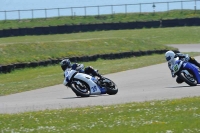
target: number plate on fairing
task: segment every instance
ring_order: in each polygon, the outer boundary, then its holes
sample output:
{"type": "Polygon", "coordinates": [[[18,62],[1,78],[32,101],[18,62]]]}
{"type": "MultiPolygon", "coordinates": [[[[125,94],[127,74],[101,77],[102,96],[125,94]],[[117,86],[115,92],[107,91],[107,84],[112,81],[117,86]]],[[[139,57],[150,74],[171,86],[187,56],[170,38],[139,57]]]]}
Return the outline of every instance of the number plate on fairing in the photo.
{"type": "Polygon", "coordinates": [[[179,69],[179,68],[178,64],[177,64],[173,66],[173,70],[175,74],[179,69]]]}
{"type": "Polygon", "coordinates": [[[95,85],[91,87],[91,95],[101,94],[101,92],[99,88],[97,88],[99,87],[95,85]]]}

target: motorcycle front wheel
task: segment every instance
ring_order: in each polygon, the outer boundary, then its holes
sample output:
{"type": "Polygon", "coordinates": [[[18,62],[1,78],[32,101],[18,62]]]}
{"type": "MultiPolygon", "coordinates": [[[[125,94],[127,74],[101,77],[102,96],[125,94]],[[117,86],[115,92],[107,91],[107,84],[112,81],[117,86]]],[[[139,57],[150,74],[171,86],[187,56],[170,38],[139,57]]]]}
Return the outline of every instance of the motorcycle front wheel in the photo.
{"type": "Polygon", "coordinates": [[[85,82],[79,79],[73,79],[73,81],[71,83],[70,87],[77,96],[85,97],[89,97],[90,95],[90,89],[89,85],[85,82]]]}
{"type": "MultiPolygon", "coordinates": [[[[183,72],[181,72],[181,74],[180,72],[178,76],[185,82],[189,85],[192,86],[196,86],[197,84],[197,80],[193,77],[195,76],[190,77],[192,76],[186,74],[183,72]]],[[[191,75],[192,75],[192,74],[191,73],[191,75]]]]}

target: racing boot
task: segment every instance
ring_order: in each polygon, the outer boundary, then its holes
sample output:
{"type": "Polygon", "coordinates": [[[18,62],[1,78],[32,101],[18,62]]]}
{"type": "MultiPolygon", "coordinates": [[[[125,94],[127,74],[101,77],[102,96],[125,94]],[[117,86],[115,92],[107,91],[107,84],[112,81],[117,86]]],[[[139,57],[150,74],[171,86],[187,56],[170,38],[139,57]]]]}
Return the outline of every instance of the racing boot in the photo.
{"type": "Polygon", "coordinates": [[[86,75],[87,74],[91,74],[92,76],[96,76],[100,78],[101,80],[102,78],[102,76],[97,72],[99,71],[92,68],[94,67],[89,66],[91,67],[86,67],[85,70],[86,75]]]}
{"type": "Polygon", "coordinates": [[[198,67],[200,68],[200,63],[199,63],[194,59],[196,58],[191,57],[190,58],[189,62],[193,63],[194,64],[198,67]]]}
{"type": "Polygon", "coordinates": [[[93,75],[99,77],[99,79],[101,79],[102,81],[103,77],[104,76],[100,75],[96,70],[95,72],[94,70],[93,75]]]}

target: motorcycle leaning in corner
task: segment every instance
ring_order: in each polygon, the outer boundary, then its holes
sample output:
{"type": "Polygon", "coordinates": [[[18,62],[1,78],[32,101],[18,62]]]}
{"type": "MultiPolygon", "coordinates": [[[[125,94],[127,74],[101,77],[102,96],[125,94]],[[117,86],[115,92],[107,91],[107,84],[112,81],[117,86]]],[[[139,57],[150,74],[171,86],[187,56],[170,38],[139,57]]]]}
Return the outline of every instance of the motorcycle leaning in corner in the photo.
{"type": "Polygon", "coordinates": [[[101,79],[95,76],[92,76],[88,74],[83,73],[79,73],[76,71],[70,68],[66,68],[68,69],[65,72],[65,78],[63,83],[66,87],[67,86],[72,89],[73,92],[78,96],[84,97],[88,97],[91,95],[97,95],[106,94],[113,95],[117,94],[118,90],[117,85],[111,80],[105,77],[104,77],[101,79]]]}
{"type": "Polygon", "coordinates": [[[191,86],[197,86],[195,85],[200,84],[200,69],[195,65],[189,62],[184,61],[180,60],[176,60],[174,65],[171,66],[171,67],[173,71],[173,75],[179,76],[178,77],[179,79],[191,86]]]}

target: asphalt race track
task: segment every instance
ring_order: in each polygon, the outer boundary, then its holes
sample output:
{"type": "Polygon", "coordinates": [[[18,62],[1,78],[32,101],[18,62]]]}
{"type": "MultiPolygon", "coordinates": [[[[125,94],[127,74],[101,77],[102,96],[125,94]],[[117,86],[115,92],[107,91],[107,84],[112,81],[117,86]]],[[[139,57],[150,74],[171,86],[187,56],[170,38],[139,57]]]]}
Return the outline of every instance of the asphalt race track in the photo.
{"type": "Polygon", "coordinates": [[[179,51],[184,52],[200,52],[200,44],[188,44],[190,45],[186,44],[171,44],[168,46],[172,46],[179,49],[179,51]]]}
{"type": "MultiPolygon", "coordinates": [[[[186,83],[178,84],[175,82],[175,78],[172,78],[170,72],[168,68],[167,63],[164,63],[156,65],[125,71],[113,74],[103,75],[113,80],[117,85],[120,91],[115,95],[109,95],[91,96],[87,98],[79,98],[73,93],[71,89],[66,87],[62,84],[44,88],[26,92],[5,96],[0,96],[0,113],[13,113],[51,109],[69,108],[80,107],[98,105],[106,105],[123,103],[132,102],[146,101],[153,100],[163,100],[177,98],[196,96],[200,96],[200,86],[190,87],[186,83]]],[[[187,47],[189,45],[175,45],[175,47],[180,47],[179,50],[180,51],[187,49],[189,51],[195,51],[200,52],[200,44],[187,47]]],[[[195,58],[200,62],[200,56],[195,58]]]]}

